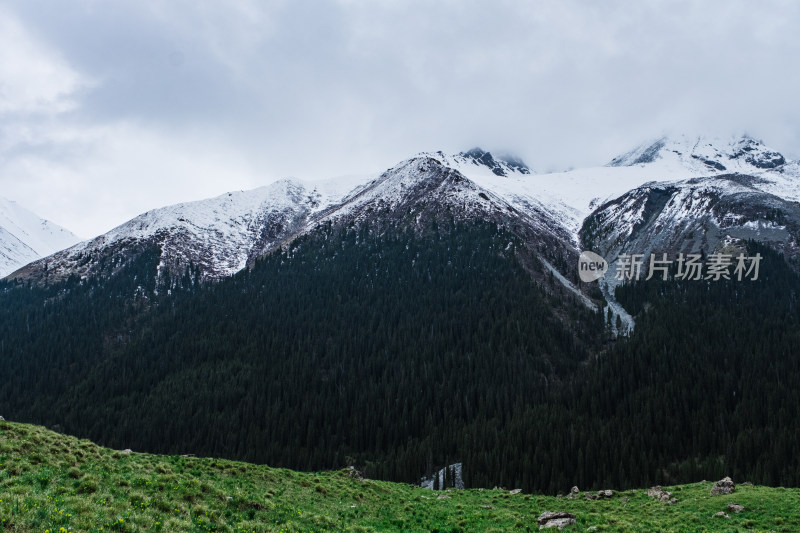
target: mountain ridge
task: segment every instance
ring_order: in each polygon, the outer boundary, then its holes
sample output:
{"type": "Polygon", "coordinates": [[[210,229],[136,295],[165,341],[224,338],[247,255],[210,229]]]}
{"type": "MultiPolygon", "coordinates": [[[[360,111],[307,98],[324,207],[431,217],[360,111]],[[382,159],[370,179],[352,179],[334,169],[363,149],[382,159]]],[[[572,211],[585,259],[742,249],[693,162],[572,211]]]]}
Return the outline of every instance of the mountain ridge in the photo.
{"type": "Polygon", "coordinates": [[[252,253],[293,232],[312,214],[320,211],[340,198],[342,184],[327,182],[304,182],[290,177],[253,190],[230,192],[208,199],[172,205],[148,211],[95,238],[79,243],[70,248],[33,262],[13,272],[10,276],[25,279],[39,279],[46,274],[50,280],[63,279],[72,275],[86,277],[95,271],[101,257],[110,253],[122,260],[137,252],[145,244],[154,244],[162,248],[162,260],[158,270],[166,269],[178,274],[191,264],[201,269],[203,279],[216,279],[233,274],[245,267],[252,253]]]}
{"type": "MultiPolygon", "coordinates": [[[[401,162],[381,174],[320,182],[285,179],[251,191],[231,192],[215,198],[148,211],[105,234],[25,266],[9,276],[32,280],[61,279],[70,275],[90,275],[100,256],[109,255],[121,261],[140,250],[145,242],[162,248],[162,261],[158,268],[178,275],[190,265],[199,269],[202,279],[215,280],[240,271],[260,257],[323,224],[368,219],[377,226],[384,223],[377,214],[387,215],[398,208],[430,218],[443,208],[465,217],[478,217],[525,229],[523,239],[560,250],[562,256],[573,258],[585,243],[582,228],[597,211],[643,187],[664,187],[694,179],[719,178],[737,171],[747,177],[751,194],[768,193],[789,202],[800,200],[800,165],[750,137],[720,139],[682,136],[674,138],[662,137],[616,157],[609,165],[549,174],[535,174],[519,158],[495,156],[479,148],[448,155],[442,152],[425,152],[401,162]],[[448,184],[433,185],[420,178],[445,177],[448,184]],[[443,169],[451,169],[455,174],[444,173],[443,169]]],[[[574,273],[561,269],[560,274],[570,276],[574,273]]],[[[717,189],[726,182],[717,180],[717,189]]]]}
{"type": "Polygon", "coordinates": [[[631,166],[656,162],[660,159],[667,161],[678,161],[687,166],[712,173],[719,172],[750,172],[778,168],[787,162],[782,154],[766,147],[763,142],[746,135],[725,139],[717,137],[680,135],[678,136],[664,136],[642,144],[630,151],[614,158],[607,166],[631,166]]]}
{"type": "Polygon", "coordinates": [[[71,246],[80,241],[78,237],[68,230],[52,222],[42,218],[13,201],[0,197],[0,278],[35,260],[49,255],[57,251],[71,246]]]}

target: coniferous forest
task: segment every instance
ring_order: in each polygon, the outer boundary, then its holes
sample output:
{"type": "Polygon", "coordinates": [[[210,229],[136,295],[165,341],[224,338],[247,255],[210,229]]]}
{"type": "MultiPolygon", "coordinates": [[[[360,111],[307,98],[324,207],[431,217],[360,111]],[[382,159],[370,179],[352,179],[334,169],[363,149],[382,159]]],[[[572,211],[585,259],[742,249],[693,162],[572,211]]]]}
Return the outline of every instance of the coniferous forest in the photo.
{"type": "Polygon", "coordinates": [[[422,234],[401,230],[375,235],[367,227],[323,228],[220,283],[200,284],[198,271],[190,266],[183,275],[156,277],[159,249],[146,250],[113,275],[35,286],[5,281],[0,288],[0,413],[13,420],[38,423],[113,447],[142,451],[222,456],[309,471],[355,465],[371,477],[413,482],[446,464],[462,461],[466,486],[503,486],[556,493],[576,484],[583,488],[629,487],[712,479],[728,475],[762,484],[800,485],[800,320],[798,275],[774,251],[751,244],[763,256],[761,277],[754,282],[639,282],[618,288],[617,299],[636,317],[637,327],[628,338],[613,339],[604,316],[570,299],[539,262],[521,260],[523,247],[516,237],[493,225],[451,223],[432,227],[422,234]]]}

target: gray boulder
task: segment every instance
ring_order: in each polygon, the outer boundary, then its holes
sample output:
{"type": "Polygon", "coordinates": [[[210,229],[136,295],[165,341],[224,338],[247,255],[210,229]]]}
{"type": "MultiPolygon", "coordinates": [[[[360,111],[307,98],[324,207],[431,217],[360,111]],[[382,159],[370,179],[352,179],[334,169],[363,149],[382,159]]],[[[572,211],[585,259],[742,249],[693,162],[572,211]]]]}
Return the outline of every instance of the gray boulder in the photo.
{"type": "Polygon", "coordinates": [[[671,493],[667,491],[663,490],[661,486],[655,486],[647,490],[646,494],[650,497],[657,500],[662,502],[669,503],[671,498],[671,493]]]}
{"type": "Polygon", "coordinates": [[[715,483],[710,492],[710,496],[724,495],[731,494],[735,492],[735,485],[733,481],[730,477],[726,477],[721,480],[715,483]]]}
{"type": "Polygon", "coordinates": [[[576,522],[576,515],[563,511],[558,512],[545,512],[540,515],[537,520],[540,529],[544,529],[556,527],[560,530],[576,522]]]}

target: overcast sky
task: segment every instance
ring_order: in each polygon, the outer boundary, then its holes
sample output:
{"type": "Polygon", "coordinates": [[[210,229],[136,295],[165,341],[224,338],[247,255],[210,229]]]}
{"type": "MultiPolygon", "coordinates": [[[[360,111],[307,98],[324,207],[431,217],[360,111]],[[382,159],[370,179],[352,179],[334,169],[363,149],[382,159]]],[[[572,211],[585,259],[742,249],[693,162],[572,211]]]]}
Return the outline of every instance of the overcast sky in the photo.
{"type": "Polygon", "coordinates": [[[380,171],[419,152],[433,150],[460,151],[474,146],[516,152],[539,172],[604,163],[645,140],[667,132],[754,135],[791,158],[800,157],[800,1],[682,1],[384,0],[284,0],[0,0],[0,194],[88,238],[151,208],[264,185],[286,175],[309,179],[380,171]]]}

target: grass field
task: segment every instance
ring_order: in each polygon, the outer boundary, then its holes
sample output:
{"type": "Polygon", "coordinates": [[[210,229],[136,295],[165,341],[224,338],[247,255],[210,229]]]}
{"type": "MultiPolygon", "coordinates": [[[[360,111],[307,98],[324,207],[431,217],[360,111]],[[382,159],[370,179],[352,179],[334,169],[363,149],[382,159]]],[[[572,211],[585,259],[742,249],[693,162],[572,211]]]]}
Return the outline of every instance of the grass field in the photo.
{"type": "Polygon", "coordinates": [[[765,531],[800,532],[800,490],[739,485],[733,495],[710,497],[711,481],[665,488],[679,501],[672,506],[653,500],[642,490],[615,492],[613,498],[591,501],[582,496],[574,499],[524,494],[510,494],[508,490],[475,490],[436,492],[402,484],[361,479],[351,470],[306,473],[217,459],[128,453],[102,448],[90,442],[52,432],[40,427],[4,421],[0,423],[0,532],[36,532],[40,533],[166,531],[196,532],[395,531],[491,531],[538,530],[537,518],[543,511],[567,511],[577,515],[577,522],[564,531],[646,531],[765,531]],[[746,510],[727,519],[713,516],[733,502],[744,506],[746,510]]]}

